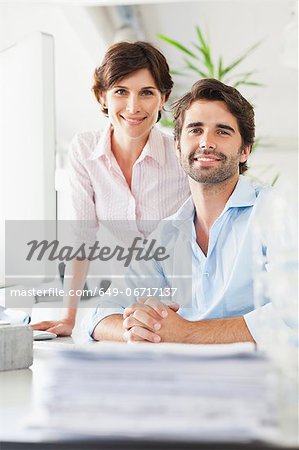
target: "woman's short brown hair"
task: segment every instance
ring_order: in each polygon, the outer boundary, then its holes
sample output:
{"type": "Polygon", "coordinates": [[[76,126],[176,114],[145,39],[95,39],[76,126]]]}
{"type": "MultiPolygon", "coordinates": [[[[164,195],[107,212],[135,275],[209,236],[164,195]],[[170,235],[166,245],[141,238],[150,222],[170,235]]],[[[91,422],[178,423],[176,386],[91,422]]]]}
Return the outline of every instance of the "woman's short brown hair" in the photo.
{"type": "MultiPolygon", "coordinates": [[[[106,91],[111,88],[120,80],[130,74],[138,70],[145,68],[149,70],[155,81],[157,87],[161,93],[165,95],[166,100],[168,99],[173,86],[173,82],[169,72],[169,67],[165,57],[159,50],[149,43],[141,41],[132,43],[126,42],[121,42],[113,45],[107,50],[102,63],[94,72],[94,81],[93,90],[98,102],[101,104],[100,97],[102,92],[106,91]]],[[[108,109],[102,106],[102,112],[108,116],[108,109]]],[[[160,111],[158,119],[160,119],[160,111]]]]}
{"type": "MultiPolygon", "coordinates": [[[[180,140],[184,119],[185,111],[188,110],[193,102],[201,99],[214,101],[219,100],[225,102],[228,109],[234,116],[238,123],[239,129],[242,139],[242,146],[252,146],[254,142],[255,132],[255,127],[254,110],[252,106],[240,93],[236,88],[225,84],[215,79],[202,79],[194,84],[189,92],[180,99],[173,105],[175,128],[174,133],[176,142],[180,140]]],[[[241,175],[243,173],[248,169],[247,162],[239,162],[239,171],[241,175]]]]}

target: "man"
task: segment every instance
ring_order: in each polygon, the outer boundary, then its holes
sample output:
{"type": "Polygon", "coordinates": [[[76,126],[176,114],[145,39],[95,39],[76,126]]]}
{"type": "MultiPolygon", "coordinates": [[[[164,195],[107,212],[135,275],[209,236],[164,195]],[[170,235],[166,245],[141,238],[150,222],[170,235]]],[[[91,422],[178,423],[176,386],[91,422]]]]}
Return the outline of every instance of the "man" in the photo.
{"type": "MultiPolygon", "coordinates": [[[[172,303],[168,306],[155,297],[143,298],[123,310],[124,302],[115,305],[115,309],[101,308],[94,314],[89,329],[94,339],[99,340],[105,339],[135,341],[196,343],[228,343],[255,340],[256,311],[254,311],[252,281],[253,276],[251,244],[252,222],[257,206],[267,189],[254,188],[242,174],[247,170],[247,162],[254,140],[254,112],[252,107],[237,90],[214,79],[205,79],[194,84],[191,90],[175,104],[174,110],[176,147],[179,160],[189,178],[191,197],[177,213],[160,226],[158,230],[160,244],[166,241],[172,260],[182,259],[182,252],[176,249],[188,249],[192,257],[192,289],[186,292],[184,280],[176,281],[180,293],[177,297],[179,305],[172,303]],[[187,239],[177,222],[189,221],[193,227],[187,239]],[[182,307],[179,296],[184,294],[190,297],[186,307],[182,307]]],[[[171,286],[172,281],[167,275],[170,266],[167,260],[144,267],[140,264],[133,268],[134,276],[147,274],[159,279],[159,287],[171,286]]],[[[142,285],[143,277],[138,278],[132,286],[142,285]]]]}

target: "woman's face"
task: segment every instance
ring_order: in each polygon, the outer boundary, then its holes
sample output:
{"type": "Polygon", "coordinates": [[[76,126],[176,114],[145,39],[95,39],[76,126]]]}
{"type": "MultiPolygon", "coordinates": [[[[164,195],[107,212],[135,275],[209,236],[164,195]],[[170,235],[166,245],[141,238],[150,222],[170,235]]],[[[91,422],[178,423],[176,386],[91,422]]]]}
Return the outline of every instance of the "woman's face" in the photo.
{"type": "Polygon", "coordinates": [[[153,77],[148,69],[140,69],[121,79],[113,87],[102,94],[101,99],[108,109],[108,115],[115,132],[121,135],[135,139],[146,138],[154,124],[156,123],[159,110],[161,110],[165,102],[165,95],[162,95],[157,87],[153,77]]]}

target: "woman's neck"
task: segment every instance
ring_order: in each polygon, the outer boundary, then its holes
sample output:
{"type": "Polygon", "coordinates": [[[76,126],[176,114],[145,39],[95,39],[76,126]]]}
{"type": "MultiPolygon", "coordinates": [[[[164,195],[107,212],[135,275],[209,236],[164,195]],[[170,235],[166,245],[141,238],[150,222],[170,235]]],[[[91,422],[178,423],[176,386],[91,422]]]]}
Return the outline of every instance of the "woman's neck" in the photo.
{"type": "Polygon", "coordinates": [[[111,150],[114,155],[116,160],[120,166],[120,167],[124,164],[132,168],[134,164],[139,157],[148,139],[148,136],[143,136],[139,138],[133,139],[126,136],[119,136],[112,128],[111,135],[111,150]]]}
{"type": "Polygon", "coordinates": [[[121,136],[121,139],[118,134],[112,128],[111,135],[111,150],[119,166],[128,185],[129,189],[131,189],[133,167],[142,152],[145,145],[148,139],[148,136],[143,137],[136,139],[131,139],[126,136],[121,136]]]}

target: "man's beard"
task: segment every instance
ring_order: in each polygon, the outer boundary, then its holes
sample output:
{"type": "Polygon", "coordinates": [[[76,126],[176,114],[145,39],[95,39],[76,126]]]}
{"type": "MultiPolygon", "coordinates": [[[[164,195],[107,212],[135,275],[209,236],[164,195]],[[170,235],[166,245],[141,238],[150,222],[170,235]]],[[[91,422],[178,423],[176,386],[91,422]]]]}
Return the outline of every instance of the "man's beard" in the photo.
{"type": "Polygon", "coordinates": [[[223,182],[232,177],[238,172],[239,164],[239,157],[242,152],[242,146],[239,150],[237,155],[228,157],[224,154],[220,152],[203,150],[204,151],[196,151],[184,157],[180,152],[180,160],[182,167],[187,175],[197,182],[207,184],[217,184],[223,182]],[[194,159],[195,154],[198,158],[198,156],[214,156],[218,158],[217,167],[209,166],[195,167],[196,162],[194,159]]]}

